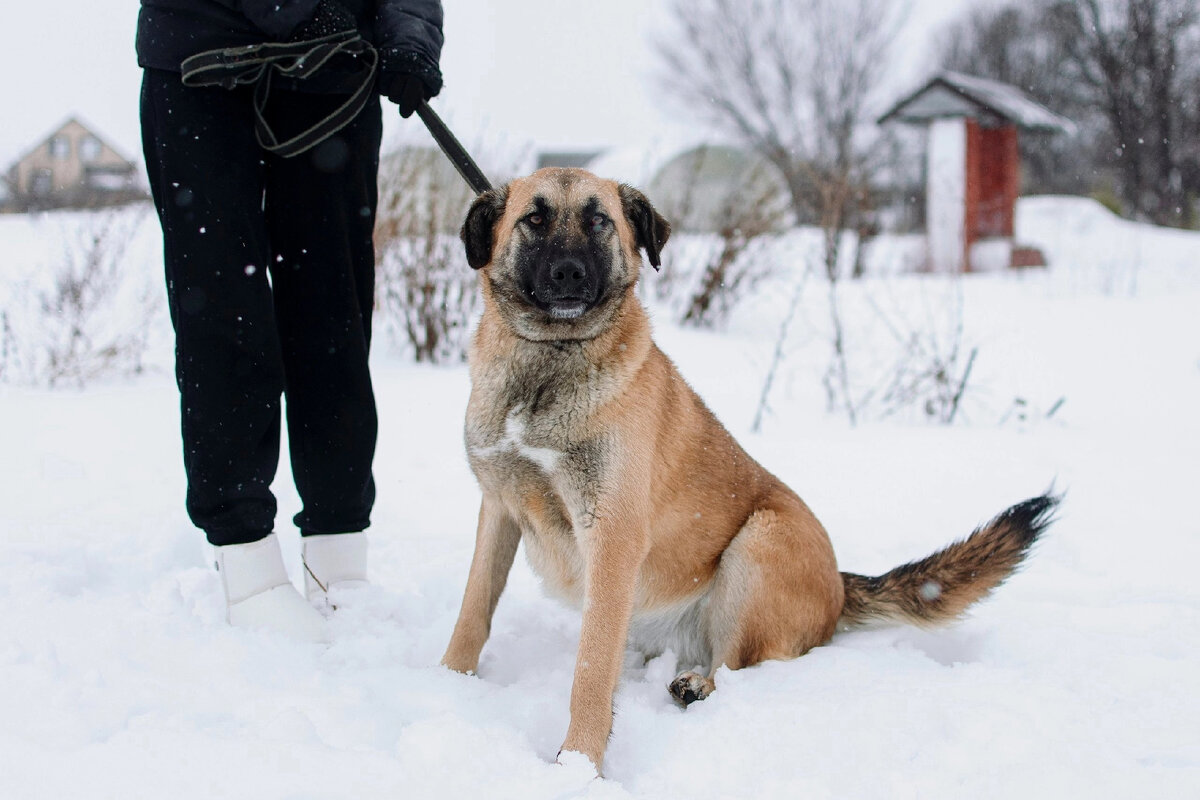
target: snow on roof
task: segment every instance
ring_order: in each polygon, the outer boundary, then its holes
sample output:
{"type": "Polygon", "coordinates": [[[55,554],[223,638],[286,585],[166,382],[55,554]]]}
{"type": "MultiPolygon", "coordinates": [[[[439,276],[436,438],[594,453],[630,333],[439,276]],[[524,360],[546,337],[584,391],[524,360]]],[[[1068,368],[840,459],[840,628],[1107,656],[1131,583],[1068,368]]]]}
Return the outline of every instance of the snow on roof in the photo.
{"type": "Polygon", "coordinates": [[[1018,88],[1010,84],[951,71],[945,71],[937,75],[921,88],[900,101],[879,119],[880,124],[893,120],[910,123],[923,123],[939,117],[989,115],[1001,118],[1029,130],[1050,132],[1073,133],[1075,124],[1033,100],[1018,88]]]}
{"type": "Polygon", "coordinates": [[[661,166],[667,159],[653,147],[642,147],[629,146],[610,149],[597,156],[586,165],[586,169],[603,178],[621,181],[639,187],[647,185],[661,166]]]}
{"type": "Polygon", "coordinates": [[[647,145],[617,147],[602,152],[586,165],[586,169],[601,177],[620,181],[645,190],[664,166],[677,156],[697,146],[704,144],[719,144],[720,140],[710,137],[706,139],[697,134],[684,136],[660,136],[647,145]]]}

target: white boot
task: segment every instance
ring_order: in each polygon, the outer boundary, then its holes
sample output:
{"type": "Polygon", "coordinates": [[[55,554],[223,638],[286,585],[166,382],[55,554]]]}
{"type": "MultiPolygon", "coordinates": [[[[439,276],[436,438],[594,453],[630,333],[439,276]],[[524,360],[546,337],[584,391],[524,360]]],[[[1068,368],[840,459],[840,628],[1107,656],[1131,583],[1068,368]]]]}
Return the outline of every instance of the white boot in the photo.
{"type": "Polygon", "coordinates": [[[303,599],[290,583],[285,570],[276,534],[272,533],[263,539],[252,543],[216,547],[216,567],[222,579],[227,605],[227,621],[234,627],[271,630],[301,641],[328,642],[329,638],[325,619],[303,599]]]}
{"type": "Polygon", "coordinates": [[[365,532],[328,535],[313,535],[302,537],[302,558],[304,566],[306,595],[309,601],[320,604],[328,604],[330,590],[366,584],[368,543],[365,532]]]}

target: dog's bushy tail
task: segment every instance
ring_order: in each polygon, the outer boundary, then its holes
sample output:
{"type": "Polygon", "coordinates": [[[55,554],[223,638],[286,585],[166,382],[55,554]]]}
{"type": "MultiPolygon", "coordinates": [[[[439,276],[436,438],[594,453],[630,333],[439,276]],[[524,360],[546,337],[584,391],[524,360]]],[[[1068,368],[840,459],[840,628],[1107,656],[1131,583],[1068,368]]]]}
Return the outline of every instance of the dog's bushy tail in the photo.
{"type": "Polygon", "coordinates": [[[954,621],[972,604],[986,596],[1018,568],[1033,544],[1053,520],[1053,513],[1062,498],[1048,492],[1012,506],[964,539],[920,560],[905,564],[875,578],[844,572],[845,601],[838,628],[847,629],[875,624],[903,623],[932,627],[954,621]]]}

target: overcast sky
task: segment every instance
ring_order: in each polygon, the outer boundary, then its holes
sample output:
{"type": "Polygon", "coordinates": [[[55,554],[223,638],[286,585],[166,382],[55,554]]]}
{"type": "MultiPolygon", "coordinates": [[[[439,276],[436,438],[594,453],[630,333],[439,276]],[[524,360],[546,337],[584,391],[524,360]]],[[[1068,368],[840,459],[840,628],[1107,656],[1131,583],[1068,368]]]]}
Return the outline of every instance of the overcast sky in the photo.
{"type": "MultiPolygon", "coordinates": [[[[607,0],[598,3],[573,0],[444,0],[446,41],[442,65],[447,86],[434,104],[468,146],[512,150],[528,147],[583,149],[640,146],[696,134],[696,126],[661,101],[654,80],[653,31],[662,30],[667,0],[607,0]]],[[[128,157],[141,159],[136,104],[141,74],[135,62],[133,43],[138,3],[133,0],[55,0],[51,2],[12,2],[5,7],[5,44],[0,50],[0,98],[4,122],[0,123],[0,164],[5,167],[68,117],[76,114],[128,157]]],[[[910,84],[924,78],[929,69],[927,35],[968,0],[915,0],[898,79],[910,84]]],[[[419,122],[388,119],[387,138],[423,136],[419,122]]]]}

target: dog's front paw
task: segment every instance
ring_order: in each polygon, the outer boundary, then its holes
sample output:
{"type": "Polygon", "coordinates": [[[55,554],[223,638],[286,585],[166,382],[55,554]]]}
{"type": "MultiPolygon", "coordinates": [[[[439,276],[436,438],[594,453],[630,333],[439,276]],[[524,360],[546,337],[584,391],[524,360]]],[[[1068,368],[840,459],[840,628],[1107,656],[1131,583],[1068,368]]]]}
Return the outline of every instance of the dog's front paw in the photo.
{"type": "Polygon", "coordinates": [[[448,652],[442,659],[440,663],[444,666],[453,671],[468,675],[474,675],[477,673],[478,661],[464,658],[454,657],[448,652]]]}
{"type": "Polygon", "coordinates": [[[603,737],[596,741],[585,742],[586,736],[573,736],[569,732],[556,757],[556,763],[567,766],[577,765],[586,760],[594,771],[596,775],[600,775],[608,737],[603,737]]]}
{"type": "Polygon", "coordinates": [[[712,678],[707,678],[693,671],[686,671],[679,674],[668,686],[668,690],[677,703],[685,708],[693,702],[705,699],[716,688],[712,678]]]}
{"type": "Polygon", "coordinates": [[[563,749],[556,755],[556,763],[584,776],[593,777],[599,777],[600,773],[595,761],[592,757],[576,751],[563,749]]]}

